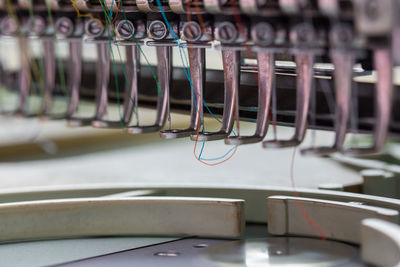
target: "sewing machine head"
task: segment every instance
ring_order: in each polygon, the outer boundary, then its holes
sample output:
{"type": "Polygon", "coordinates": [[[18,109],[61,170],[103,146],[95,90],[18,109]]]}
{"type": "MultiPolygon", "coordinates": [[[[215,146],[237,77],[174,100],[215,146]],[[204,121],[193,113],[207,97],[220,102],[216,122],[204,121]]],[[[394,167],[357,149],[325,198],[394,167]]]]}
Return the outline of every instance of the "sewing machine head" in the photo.
{"type": "Polygon", "coordinates": [[[321,1],[166,1],[71,1],[23,1],[2,3],[1,34],[17,39],[21,65],[18,70],[3,68],[3,83],[8,90],[18,94],[19,100],[15,108],[2,112],[9,115],[36,116],[68,120],[70,126],[91,126],[99,128],[124,128],[126,132],[136,134],[160,131],[161,137],[166,139],[186,137],[199,141],[224,140],[226,144],[235,146],[252,143],[262,143],[264,148],[297,146],[302,143],[307,129],[326,129],[336,132],[332,145],[301,149],[304,154],[328,155],[337,152],[354,155],[375,154],[381,152],[388,135],[398,135],[397,101],[392,72],[400,57],[395,48],[398,42],[397,1],[321,1]],[[143,126],[132,116],[142,104],[154,106],[157,112],[154,124],[143,126]],[[171,110],[190,111],[189,127],[185,129],[171,129],[171,123],[168,119],[171,110]],[[368,147],[344,146],[347,134],[360,133],[372,134],[372,144],[368,147]],[[281,124],[294,126],[294,133],[291,139],[281,140],[276,134],[272,140],[264,139],[269,129],[281,124]],[[82,118],[76,115],[80,100],[84,97],[96,101],[95,114],[82,118]],[[207,133],[203,119],[203,115],[222,116],[220,130],[207,133]],[[256,132],[246,137],[239,132],[239,120],[256,120],[256,132]],[[67,107],[63,114],[51,114],[53,98],[64,94],[67,107]],[[114,102],[122,106],[121,117],[111,121],[106,119],[108,104],[114,102]],[[42,45],[42,53],[35,57],[29,50],[29,41],[38,37],[42,45]],[[57,59],[55,48],[57,42],[68,43],[68,57],[57,59]],[[81,49],[90,43],[95,44],[97,55],[95,64],[87,59],[88,52],[81,49]],[[42,97],[42,105],[33,110],[27,107],[31,95],[42,97]],[[155,47],[157,58],[154,66],[149,64],[145,51],[149,47],[155,47]],[[215,56],[209,56],[210,63],[205,62],[206,55],[221,50],[222,68],[218,69],[215,56]],[[172,50],[178,53],[180,64],[172,63],[172,50]],[[120,49],[126,54],[122,60],[120,49]],[[233,131],[235,120],[237,129],[233,131]],[[168,121],[168,129],[163,129],[168,121]]]}
{"type": "MultiPolygon", "coordinates": [[[[378,156],[384,152],[389,137],[395,142],[400,133],[399,99],[396,68],[400,63],[400,22],[398,17],[400,1],[393,0],[138,0],[1,0],[0,5],[0,45],[4,46],[0,60],[3,103],[0,110],[4,118],[38,118],[49,121],[62,119],[71,127],[89,127],[123,130],[125,136],[158,133],[162,139],[185,138],[194,145],[194,156],[200,163],[213,166],[224,163],[244,146],[252,144],[266,150],[300,147],[301,154],[332,157],[349,165],[355,162],[347,157],[378,156]],[[209,142],[226,144],[229,152],[221,157],[209,159],[203,155],[204,144],[209,142]],[[332,132],[323,144],[305,141],[306,135],[320,130],[332,132]],[[172,114],[184,113],[185,127],[177,127],[172,114]],[[280,126],[290,126],[290,135],[286,138],[287,131],[280,126]],[[142,110],[150,108],[153,112],[144,116],[142,110]],[[364,144],[359,146],[360,135],[364,144]]],[[[224,191],[144,187],[139,189],[152,195],[189,196],[242,198],[256,206],[255,201],[268,196],[268,218],[250,208],[245,217],[231,225],[236,231],[223,233],[227,236],[239,237],[244,222],[269,222],[269,233],[277,235],[313,235],[361,244],[360,233],[346,235],[343,229],[332,228],[319,211],[328,205],[335,215],[347,209],[355,211],[338,218],[339,224],[356,217],[356,227],[368,212],[374,212],[374,217],[397,223],[400,192],[397,167],[386,162],[377,169],[368,161],[360,169],[375,168],[361,172],[364,181],[352,188],[334,184],[318,186],[332,191],[301,191],[300,196],[286,197],[294,190],[230,188],[224,196],[224,191]],[[282,217],[282,206],[289,210],[300,202],[317,210],[313,215],[332,231],[326,233],[307,220],[314,227],[305,229],[291,225],[301,214],[293,210],[282,217]],[[367,196],[336,193],[331,190],[364,192],[367,196]],[[360,207],[364,203],[388,210],[360,207]],[[390,197],[386,199],[376,199],[372,195],[390,197]],[[322,201],[315,204],[312,197],[322,201]],[[360,208],[362,216],[355,216],[360,208]]],[[[369,230],[387,226],[373,221],[363,223],[368,241],[372,240],[369,230]]],[[[366,242],[363,259],[370,263],[379,264],[368,254],[375,249],[366,242]]],[[[210,251],[210,257],[218,262],[220,254],[210,251]]],[[[218,226],[210,232],[197,234],[215,236],[218,226]]],[[[148,228],[134,234],[148,234],[148,228]]],[[[238,206],[235,201],[235,214],[240,213],[238,206]]],[[[58,237],[53,232],[45,237],[58,237]]],[[[87,233],[81,229],[77,233],[87,233]]]]}

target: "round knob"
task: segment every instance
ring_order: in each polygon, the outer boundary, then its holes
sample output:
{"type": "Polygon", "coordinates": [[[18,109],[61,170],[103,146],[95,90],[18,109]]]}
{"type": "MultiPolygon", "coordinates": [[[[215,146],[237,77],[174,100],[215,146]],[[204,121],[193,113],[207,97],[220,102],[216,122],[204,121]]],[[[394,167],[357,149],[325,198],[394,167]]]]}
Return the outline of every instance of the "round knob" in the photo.
{"type": "Polygon", "coordinates": [[[335,25],[332,29],[330,33],[330,41],[333,46],[338,47],[348,46],[352,43],[353,39],[353,33],[351,28],[346,25],[342,25],[338,24],[340,25],[335,25]]]}
{"type": "Polygon", "coordinates": [[[292,29],[290,33],[290,39],[293,44],[302,45],[309,44],[313,42],[315,38],[315,31],[313,26],[309,23],[300,23],[302,24],[295,25],[292,29]]]}
{"type": "Polygon", "coordinates": [[[167,27],[166,27],[165,23],[159,20],[156,20],[151,22],[148,28],[148,31],[149,37],[155,40],[161,40],[167,37],[168,33],[167,27]]]}
{"type": "Polygon", "coordinates": [[[57,34],[67,37],[70,36],[74,33],[74,24],[72,20],[70,18],[66,17],[62,17],[56,20],[55,27],[57,34]]]}
{"type": "Polygon", "coordinates": [[[216,39],[223,43],[234,43],[236,40],[238,35],[238,31],[236,27],[233,23],[229,22],[225,22],[221,23],[217,26],[215,32],[216,39]]]}
{"type": "Polygon", "coordinates": [[[123,20],[119,22],[118,22],[116,27],[116,31],[120,38],[123,39],[131,39],[132,37],[135,33],[135,29],[134,25],[131,21],[127,20],[123,20]]]}
{"type": "Polygon", "coordinates": [[[17,20],[11,17],[5,17],[1,22],[0,26],[1,30],[1,32],[5,35],[11,35],[15,34],[18,30],[18,25],[17,20]]]}
{"type": "Polygon", "coordinates": [[[264,22],[261,22],[256,24],[256,25],[252,27],[251,34],[253,41],[257,44],[264,46],[270,45],[274,42],[275,38],[275,32],[273,27],[268,23],[264,22]]]}
{"type": "Polygon", "coordinates": [[[87,35],[94,38],[99,37],[102,35],[103,35],[105,29],[104,26],[100,20],[96,19],[92,19],[88,21],[85,26],[85,30],[87,35]]]}
{"type": "Polygon", "coordinates": [[[183,26],[182,33],[184,38],[191,42],[194,42],[199,40],[202,36],[202,30],[200,26],[197,22],[192,21],[187,23],[183,26]]]}
{"type": "Polygon", "coordinates": [[[27,23],[28,29],[30,32],[35,34],[40,35],[44,34],[44,33],[46,29],[46,22],[44,18],[40,16],[35,16],[31,18],[30,18],[27,23]]]}

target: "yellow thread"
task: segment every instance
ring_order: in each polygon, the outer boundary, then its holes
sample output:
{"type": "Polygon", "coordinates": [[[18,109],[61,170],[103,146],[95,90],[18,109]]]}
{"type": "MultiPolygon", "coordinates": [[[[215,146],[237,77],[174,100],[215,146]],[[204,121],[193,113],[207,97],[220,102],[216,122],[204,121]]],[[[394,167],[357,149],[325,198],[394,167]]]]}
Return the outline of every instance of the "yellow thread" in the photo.
{"type": "Polygon", "coordinates": [[[85,14],[81,14],[77,6],[76,5],[76,1],[78,0],[70,0],[70,1],[72,4],[76,12],[78,17],[88,17],[92,19],[95,19],[91,13],[85,14]]]}
{"type": "Polygon", "coordinates": [[[7,7],[7,11],[10,17],[11,17],[17,21],[18,23],[18,19],[15,13],[10,0],[6,0],[7,7]]]}
{"type": "MultiPolygon", "coordinates": [[[[97,20],[91,13],[85,14],[81,14],[78,7],[76,5],[76,1],[78,0],[70,0],[70,1],[76,12],[78,17],[87,17],[97,22],[98,22],[98,18],[97,20]]],[[[112,29],[120,45],[120,38],[116,31],[114,26],[112,22],[107,13],[108,12],[104,12],[106,17],[110,23],[112,27],[112,29]]],[[[98,23],[102,28],[103,30],[104,28],[104,27],[102,23],[98,23]]],[[[103,7],[103,3],[99,0],[100,3],[103,7]]],[[[11,0],[6,0],[9,1],[11,0]]]]}
{"type": "MultiPolygon", "coordinates": [[[[90,13],[85,14],[81,14],[79,9],[76,5],[76,1],[78,0],[70,0],[70,1],[76,12],[78,17],[87,17],[97,22],[99,26],[103,29],[104,29],[104,27],[102,23],[98,22],[98,20],[90,13]]],[[[8,1],[10,0],[6,0],[8,1]]]]}
{"type": "MultiPolygon", "coordinates": [[[[113,31],[119,44],[120,46],[121,44],[120,38],[116,31],[113,23],[112,22],[112,21],[107,13],[108,12],[104,12],[105,15],[107,20],[108,20],[110,25],[111,25],[113,31]]],[[[99,0],[100,3],[104,10],[105,10],[105,9],[102,2],[100,1],[102,0],[99,0]]]]}

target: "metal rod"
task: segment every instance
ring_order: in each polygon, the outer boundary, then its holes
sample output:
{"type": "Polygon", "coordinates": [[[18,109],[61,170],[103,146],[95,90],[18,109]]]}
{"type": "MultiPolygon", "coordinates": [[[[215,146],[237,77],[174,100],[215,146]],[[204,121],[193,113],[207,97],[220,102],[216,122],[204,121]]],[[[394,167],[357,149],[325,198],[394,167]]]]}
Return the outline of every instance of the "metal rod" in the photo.
{"type": "Polygon", "coordinates": [[[261,51],[257,53],[258,67],[258,108],[255,134],[251,136],[232,136],[225,139],[225,143],[231,145],[237,145],[257,143],[262,141],[267,133],[268,129],[268,119],[271,99],[272,89],[274,85],[275,76],[274,71],[274,66],[275,62],[273,53],[269,51],[261,51]]]}
{"type": "Polygon", "coordinates": [[[202,125],[201,124],[203,121],[203,90],[205,82],[205,49],[201,48],[191,48],[191,46],[188,50],[189,58],[191,81],[193,85],[193,88],[191,88],[191,107],[190,126],[186,129],[177,129],[165,130],[160,132],[160,136],[165,139],[171,139],[187,137],[192,135],[196,133],[202,125]]]}
{"type": "Polygon", "coordinates": [[[343,152],[346,154],[355,155],[372,155],[381,152],[385,144],[389,128],[392,106],[393,84],[393,65],[391,48],[382,48],[374,50],[374,63],[377,74],[377,81],[375,89],[376,96],[375,97],[375,125],[373,139],[374,141],[372,147],[358,148],[351,148],[343,152]]]}
{"type": "Polygon", "coordinates": [[[313,76],[313,65],[314,57],[312,53],[298,53],[295,57],[297,69],[297,92],[296,109],[295,132],[292,138],[288,140],[278,140],[266,141],[262,144],[264,148],[271,148],[290,147],[299,145],[304,139],[307,127],[307,121],[310,102],[310,98],[312,86],[313,76]]]}
{"type": "Polygon", "coordinates": [[[342,152],[346,136],[348,129],[350,113],[351,95],[351,91],[353,79],[353,68],[355,60],[351,52],[346,53],[344,50],[333,50],[331,56],[334,67],[334,82],[336,97],[335,124],[335,140],[333,146],[329,147],[316,147],[303,149],[301,152],[304,154],[327,155],[337,152],[342,152]]]}
{"type": "Polygon", "coordinates": [[[225,77],[224,78],[224,105],[222,123],[220,130],[215,132],[201,132],[198,136],[194,135],[191,135],[191,140],[205,141],[220,140],[226,138],[232,131],[234,123],[234,115],[235,109],[236,99],[238,95],[240,80],[240,52],[232,50],[223,50],[222,53],[225,77]]]}
{"type": "Polygon", "coordinates": [[[42,42],[43,42],[44,64],[45,73],[44,78],[45,76],[45,82],[44,97],[41,111],[41,115],[46,117],[49,113],[52,107],[53,101],[53,92],[55,87],[56,69],[56,65],[55,44],[53,38],[44,38],[42,42]]]}
{"type": "Polygon", "coordinates": [[[169,108],[168,104],[169,102],[169,92],[171,84],[172,78],[172,68],[171,47],[164,46],[156,47],[158,63],[157,68],[157,78],[159,86],[159,93],[157,101],[157,111],[156,120],[153,125],[143,126],[129,126],[125,129],[128,133],[135,134],[147,133],[160,131],[166,122],[169,108]]]}

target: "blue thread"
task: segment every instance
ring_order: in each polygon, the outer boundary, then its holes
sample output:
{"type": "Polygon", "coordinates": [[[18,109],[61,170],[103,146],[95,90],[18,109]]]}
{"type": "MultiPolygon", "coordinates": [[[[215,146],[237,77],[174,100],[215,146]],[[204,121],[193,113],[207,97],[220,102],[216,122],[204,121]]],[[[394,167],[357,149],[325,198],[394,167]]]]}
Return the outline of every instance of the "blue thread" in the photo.
{"type": "MultiPolygon", "coordinates": [[[[109,16],[111,21],[113,18],[113,10],[112,12],[113,8],[114,0],[112,0],[111,5],[109,16]]],[[[118,0],[121,1],[123,0],[118,0]]]]}
{"type": "MultiPolygon", "coordinates": [[[[108,43],[110,51],[112,57],[113,67],[115,79],[116,91],[117,95],[118,109],[120,120],[121,127],[124,128],[123,122],[122,119],[121,108],[120,99],[119,92],[120,94],[119,86],[117,70],[114,53],[112,47],[111,35],[110,31],[113,32],[110,29],[107,35],[109,40],[108,43]]],[[[107,9],[100,0],[100,3],[102,7],[104,14],[107,15],[107,9]]],[[[108,23],[111,23],[111,19],[106,17],[106,25],[108,29],[110,24],[108,23]]],[[[125,75],[125,79],[126,83],[128,82],[126,78],[126,76],[124,66],[123,67],[123,71],[125,75]]],[[[119,46],[118,48],[118,53],[119,51],[119,46]]]]}
{"type": "MultiPolygon", "coordinates": [[[[182,49],[183,49],[182,45],[179,41],[178,37],[173,30],[166,16],[163,8],[161,4],[160,0],[156,0],[157,4],[160,9],[163,18],[167,26],[168,30],[172,36],[179,49],[179,51],[184,71],[185,75],[189,81],[192,93],[194,96],[194,92],[193,90],[194,86],[190,76],[190,69],[185,65],[185,61],[183,60],[182,49]]],[[[203,141],[202,147],[199,155],[199,159],[205,161],[210,161],[222,159],[224,158],[232,152],[234,148],[230,149],[224,156],[218,158],[212,159],[202,159],[201,157],[204,149],[205,143],[205,141],[203,141]]],[[[221,120],[220,120],[213,114],[204,100],[203,99],[203,103],[210,115],[220,123],[222,124],[221,120]]],[[[197,110],[199,111],[199,109],[197,105],[195,97],[193,97],[194,99],[194,103],[197,110]]],[[[233,135],[237,136],[235,131],[233,130],[232,129],[233,135]]],[[[205,131],[204,126],[203,128],[203,134],[205,131]]],[[[203,125],[203,121],[201,121],[202,123],[203,125]]]]}
{"type": "Polygon", "coordinates": [[[206,161],[216,161],[224,159],[226,157],[236,149],[236,147],[231,148],[225,155],[224,155],[220,157],[212,158],[208,159],[204,158],[200,158],[201,160],[206,161]]]}
{"type": "MultiPolygon", "coordinates": [[[[131,36],[133,40],[134,40],[135,44],[139,51],[142,56],[143,56],[152,75],[154,80],[155,80],[158,91],[158,96],[162,96],[161,88],[160,87],[156,76],[151,65],[150,65],[149,61],[146,56],[146,55],[141,48],[133,33],[133,31],[131,27],[130,26],[131,36]]],[[[122,9],[125,21],[126,19],[127,21],[126,13],[123,4],[122,0],[120,0],[120,5],[122,9]]]]}
{"type": "MultiPolygon", "coordinates": [[[[191,88],[192,91],[194,87],[190,75],[190,71],[188,67],[186,67],[182,54],[182,48],[183,50],[182,44],[180,44],[178,36],[176,35],[171,26],[167,18],[166,17],[164,10],[161,4],[160,0],[156,0],[158,7],[159,7],[164,20],[167,26],[168,30],[171,34],[179,49],[180,53],[181,60],[184,67],[184,72],[190,84],[191,88]]],[[[220,123],[222,123],[211,111],[205,101],[203,99],[203,102],[208,112],[220,123]]],[[[236,137],[236,134],[234,130],[233,133],[236,137]]],[[[196,109],[197,107],[197,103],[196,105],[196,109]]]]}

